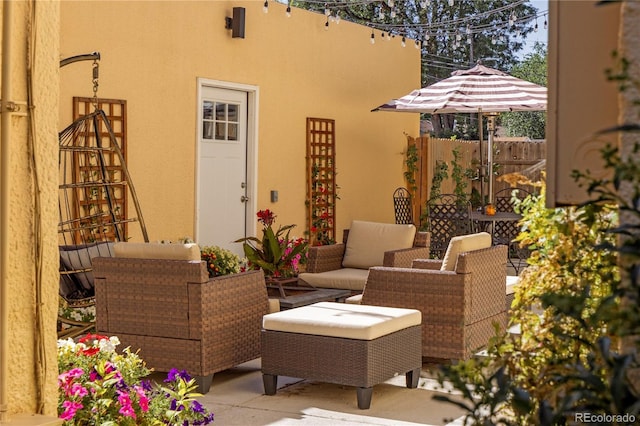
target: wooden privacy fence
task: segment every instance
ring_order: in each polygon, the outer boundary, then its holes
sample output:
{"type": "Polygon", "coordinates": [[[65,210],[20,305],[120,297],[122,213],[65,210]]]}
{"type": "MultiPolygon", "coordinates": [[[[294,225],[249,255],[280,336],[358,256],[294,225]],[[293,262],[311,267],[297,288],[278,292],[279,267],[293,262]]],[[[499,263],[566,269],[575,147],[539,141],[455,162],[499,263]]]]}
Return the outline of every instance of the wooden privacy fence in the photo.
{"type": "MultiPolygon", "coordinates": [[[[481,183],[477,176],[480,163],[480,154],[479,141],[458,140],[433,138],[426,136],[415,138],[408,136],[408,147],[414,147],[417,161],[414,167],[413,177],[416,184],[407,184],[410,190],[414,198],[414,220],[417,224],[429,197],[433,180],[438,164],[445,163],[448,167],[448,177],[441,182],[440,193],[453,193],[455,189],[455,183],[451,176],[454,151],[457,147],[459,151],[458,165],[465,169],[472,169],[474,178],[468,179],[466,193],[470,196],[473,189],[481,193],[481,183]]],[[[535,182],[540,180],[545,167],[535,167],[546,159],[546,140],[524,140],[520,138],[495,138],[493,144],[494,178],[493,193],[512,186],[507,182],[500,180],[500,176],[518,172],[526,175],[530,180],[535,182]]],[[[533,193],[537,189],[529,185],[515,185],[533,193]]],[[[483,153],[485,166],[488,146],[487,141],[483,141],[483,153]]],[[[484,194],[488,196],[488,182],[485,178],[484,187],[484,194]]]]}

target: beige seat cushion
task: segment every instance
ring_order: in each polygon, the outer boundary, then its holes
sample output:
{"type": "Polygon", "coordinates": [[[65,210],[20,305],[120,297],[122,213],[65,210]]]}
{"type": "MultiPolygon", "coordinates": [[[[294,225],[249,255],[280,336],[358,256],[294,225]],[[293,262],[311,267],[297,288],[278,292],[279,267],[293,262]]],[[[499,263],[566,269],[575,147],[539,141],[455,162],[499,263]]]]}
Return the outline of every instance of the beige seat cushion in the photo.
{"type": "Polygon", "coordinates": [[[458,255],[461,253],[486,248],[491,247],[492,242],[491,235],[486,232],[453,237],[450,241],[442,263],[441,270],[444,271],[454,271],[456,266],[458,255]]]}
{"type": "Polygon", "coordinates": [[[114,256],[121,258],[155,259],[178,260],[201,261],[201,256],[199,246],[193,243],[189,244],[170,244],[148,243],[117,242],[114,246],[114,256]]]}
{"type": "Polygon", "coordinates": [[[367,269],[373,266],[383,266],[384,252],[392,250],[412,248],[416,231],[415,225],[392,224],[361,221],[353,221],[350,227],[342,265],[346,268],[352,268],[367,269]]]}
{"type": "Polygon", "coordinates": [[[368,275],[368,269],[343,268],[341,269],[318,273],[303,273],[299,274],[298,278],[314,287],[325,288],[343,289],[348,290],[359,291],[363,291],[368,275]]]}
{"type": "Polygon", "coordinates": [[[326,336],[362,340],[371,340],[412,326],[421,325],[421,314],[419,310],[410,309],[348,304],[331,302],[322,302],[302,307],[265,315],[263,319],[263,328],[267,330],[326,336]]]}

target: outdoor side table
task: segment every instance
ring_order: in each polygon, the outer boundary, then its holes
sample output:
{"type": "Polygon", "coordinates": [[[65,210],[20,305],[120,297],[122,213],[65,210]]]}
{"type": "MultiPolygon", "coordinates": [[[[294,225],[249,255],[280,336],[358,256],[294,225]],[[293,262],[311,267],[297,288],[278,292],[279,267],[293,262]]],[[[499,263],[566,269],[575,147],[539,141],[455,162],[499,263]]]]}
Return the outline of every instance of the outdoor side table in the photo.
{"type": "Polygon", "coordinates": [[[262,343],[262,369],[265,394],[273,396],[276,392],[278,375],[283,375],[356,387],[358,407],[362,409],[370,408],[373,386],[400,374],[405,374],[407,388],[416,388],[422,364],[421,345],[421,314],[419,310],[326,302],[315,304],[263,316],[262,343]]]}

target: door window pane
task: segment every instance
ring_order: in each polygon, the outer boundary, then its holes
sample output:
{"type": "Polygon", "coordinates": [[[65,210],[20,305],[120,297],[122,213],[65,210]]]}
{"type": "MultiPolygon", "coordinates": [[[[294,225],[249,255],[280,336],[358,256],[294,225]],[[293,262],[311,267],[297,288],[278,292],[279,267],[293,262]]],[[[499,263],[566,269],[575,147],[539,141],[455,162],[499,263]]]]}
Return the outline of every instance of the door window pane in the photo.
{"type": "Polygon", "coordinates": [[[233,104],[221,102],[208,101],[204,101],[202,114],[203,120],[202,126],[203,132],[203,139],[222,141],[238,141],[239,115],[239,104],[233,104]]]}

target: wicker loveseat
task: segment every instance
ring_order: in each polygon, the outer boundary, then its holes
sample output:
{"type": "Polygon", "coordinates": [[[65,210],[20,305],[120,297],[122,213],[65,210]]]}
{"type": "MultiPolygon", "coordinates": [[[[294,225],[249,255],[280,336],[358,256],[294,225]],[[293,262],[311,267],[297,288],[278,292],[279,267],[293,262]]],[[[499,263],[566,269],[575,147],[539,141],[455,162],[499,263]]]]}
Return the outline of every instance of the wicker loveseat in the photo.
{"type": "Polygon", "coordinates": [[[429,257],[429,233],[416,231],[415,225],[406,225],[359,221],[353,221],[350,228],[343,231],[343,243],[321,246],[310,247],[308,251],[308,258],[305,272],[299,275],[300,280],[312,286],[323,288],[335,288],[349,290],[360,293],[363,289],[368,275],[369,268],[373,266],[385,266],[410,267],[414,259],[429,257]]]}
{"type": "Polygon", "coordinates": [[[467,359],[487,344],[490,338],[495,335],[494,322],[505,328],[507,319],[505,300],[507,246],[491,246],[491,237],[488,233],[473,234],[482,240],[483,248],[469,250],[462,246],[452,251],[452,245],[469,236],[452,238],[444,260],[423,259],[414,261],[413,268],[372,267],[360,303],[370,305],[416,309],[422,311],[422,357],[452,360],[467,359]]]}
{"type": "Polygon", "coordinates": [[[261,270],[223,276],[210,279],[204,262],[200,261],[198,248],[196,259],[188,260],[189,256],[181,260],[148,258],[141,257],[162,257],[158,254],[145,253],[144,246],[131,243],[117,243],[114,248],[115,257],[109,258],[98,257],[93,259],[96,295],[96,328],[98,333],[118,336],[124,347],[130,346],[134,351],[140,348],[140,355],[149,367],[166,372],[174,368],[183,369],[197,379],[200,393],[208,392],[214,373],[224,370],[247,361],[260,357],[260,334],[263,315],[268,313],[269,305],[263,273],[261,270]],[[129,253],[120,253],[123,244],[127,247],[129,253]]]}

